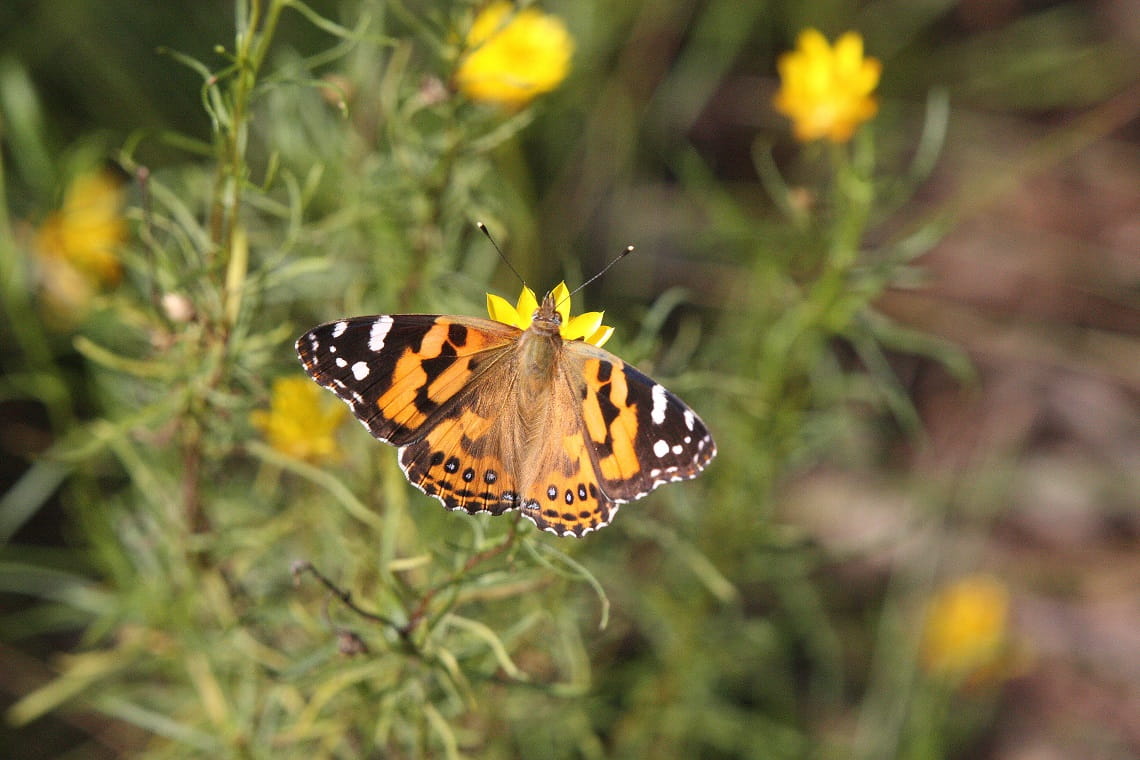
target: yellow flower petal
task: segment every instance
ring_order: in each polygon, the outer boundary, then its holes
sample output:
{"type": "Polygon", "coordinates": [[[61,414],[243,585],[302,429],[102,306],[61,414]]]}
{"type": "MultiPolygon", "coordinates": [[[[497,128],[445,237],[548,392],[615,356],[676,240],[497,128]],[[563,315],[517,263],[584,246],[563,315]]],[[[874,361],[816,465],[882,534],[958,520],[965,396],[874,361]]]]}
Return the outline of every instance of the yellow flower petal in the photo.
{"type": "Polygon", "coordinates": [[[1001,658],[1008,636],[1009,595],[1004,585],[995,578],[985,575],[971,575],[947,586],[932,598],[927,610],[921,649],[923,666],[931,673],[963,679],[993,667],[1001,658]]]}
{"type": "Polygon", "coordinates": [[[473,100],[496,104],[510,108],[521,107],[538,95],[555,89],[566,77],[574,47],[573,40],[560,18],[542,13],[533,7],[516,11],[510,2],[495,2],[483,9],[476,17],[466,37],[466,49],[455,75],[455,81],[460,91],[473,100]]]}
{"type": "Polygon", "coordinates": [[[570,320],[570,312],[571,308],[570,299],[570,291],[563,281],[558,284],[551,292],[557,311],[561,316],[564,327],[570,320]]]}
{"type": "Polygon", "coordinates": [[[491,319],[513,326],[521,328],[525,327],[516,308],[503,298],[499,296],[491,294],[487,294],[487,307],[488,313],[491,319]]]}
{"type": "Polygon", "coordinates": [[[864,58],[863,40],[857,32],[847,32],[840,36],[833,48],[816,29],[806,29],[798,36],[796,50],[781,55],[776,64],[782,85],[772,100],[774,107],[792,120],[794,136],[802,141],[826,138],[834,142],[844,142],[850,139],[857,127],[877,113],[877,103],[871,94],[877,86],[881,73],[881,63],[874,58],[864,58]]]}
{"type": "Polygon", "coordinates": [[[47,216],[36,231],[34,244],[42,296],[52,319],[64,326],[77,322],[85,315],[98,291],[120,282],[122,271],[119,249],[128,238],[128,227],[123,211],[125,196],[122,179],[111,171],[98,170],[76,176],[66,189],[60,209],[47,216]]]}
{"type": "Polygon", "coordinates": [[[52,256],[42,256],[39,263],[39,277],[42,296],[47,312],[48,321],[54,329],[70,329],[88,312],[96,295],[96,286],[91,277],[71,265],[66,259],[52,256]]]}
{"type": "Polygon", "coordinates": [[[250,415],[251,423],[262,431],[271,447],[288,456],[312,462],[332,459],[340,455],[335,438],[336,430],[345,418],[347,409],[327,395],[315,384],[303,376],[275,379],[271,391],[270,410],[255,410],[250,415]]]}
{"type": "Polygon", "coordinates": [[[563,323],[560,331],[563,338],[570,340],[579,339],[584,339],[596,333],[602,327],[603,312],[588,312],[578,315],[563,323]]]}
{"type": "Polygon", "coordinates": [[[858,34],[848,31],[841,35],[836,41],[834,48],[835,67],[837,72],[845,74],[852,74],[861,68],[863,56],[863,40],[858,34]]]}
{"type": "Polygon", "coordinates": [[[525,286],[520,294],[516,307],[520,322],[520,326],[524,329],[530,325],[533,319],[534,313],[538,310],[539,306],[535,293],[528,287],[525,286]]]}
{"type": "Polygon", "coordinates": [[[612,336],[614,332],[614,327],[602,325],[592,334],[586,338],[587,342],[599,347],[603,346],[612,336]]]}
{"type": "Polygon", "coordinates": [[[827,41],[823,34],[814,28],[807,28],[800,33],[797,38],[797,46],[803,54],[812,59],[819,59],[828,54],[829,48],[827,41]]]}
{"type": "Polygon", "coordinates": [[[95,286],[116,284],[121,276],[121,266],[117,249],[126,241],[128,230],[122,210],[125,199],[122,181],[109,171],[97,171],[77,176],[67,188],[61,208],[44,220],[37,234],[37,249],[41,257],[55,257],[66,260],[81,273],[89,277],[95,286]]]}

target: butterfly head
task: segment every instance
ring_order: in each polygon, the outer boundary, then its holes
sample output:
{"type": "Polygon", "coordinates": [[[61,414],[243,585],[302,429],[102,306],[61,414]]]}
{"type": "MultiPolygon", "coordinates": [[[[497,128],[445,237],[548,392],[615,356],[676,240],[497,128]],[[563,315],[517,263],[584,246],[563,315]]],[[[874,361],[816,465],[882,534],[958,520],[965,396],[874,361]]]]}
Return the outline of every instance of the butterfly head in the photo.
{"type": "Polygon", "coordinates": [[[597,346],[603,345],[613,333],[613,328],[602,324],[603,312],[589,312],[570,317],[570,293],[565,283],[561,283],[544,296],[541,305],[532,290],[524,286],[517,303],[513,306],[503,298],[491,294],[487,296],[488,313],[492,319],[524,330],[533,328],[538,331],[549,334],[560,334],[563,340],[582,340],[597,346]]]}
{"type": "Polygon", "coordinates": [[[530,324],[530,329],[542,334],[555,335],[560,333],[563,321],[562,316],[558,310],[554,296],[552,292],[545,295],[538,309],[533,312],[530,324]]]}

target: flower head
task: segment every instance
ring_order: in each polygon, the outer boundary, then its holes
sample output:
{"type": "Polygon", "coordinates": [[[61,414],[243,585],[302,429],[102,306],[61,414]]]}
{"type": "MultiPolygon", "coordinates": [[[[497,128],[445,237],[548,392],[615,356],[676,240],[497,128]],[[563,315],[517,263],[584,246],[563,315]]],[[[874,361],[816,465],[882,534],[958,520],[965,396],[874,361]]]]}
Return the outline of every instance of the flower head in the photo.
{"type": "Polygon", "coordinates": [[[477,14],[465,40],[465,50],[455,76],[457,87],[471,99],[518,109],[538,95],[555,89],[567,76],[574,43],[563,22],[555,16],[544,14],[532,7],[516,11],[510,2],[494,2],[477,14]]]}
{"type": "Polygon", "coordinates": [[[262,431],[272,448],[286,455],[311,462],[335,458],[339,454],[334,434],[346,415],[346,408],[329,397],[316,385],[306,378],[290,377],[275,380],[272,387],[270,409],[253,411],[250,418],[253,425],[262,431]]]}
{"type": "Polygon", "coordinates": [[[840,143],[849,140],[858,126],[876,115],[878,105],[872,94],[880,79],[881,63],[876,59],[863,57],[863,40],[858,33],[849,31],[840,36],[833,48],[819,31],[809,28],[799,34],[796,50],[781,55],[777,63],[781,85],[773,100],[774,107],[792,120],[795,137],[804,142],[826,137],[833,142],[840,143]]]}
{"type": "Polygon", "coordinates": [[[36,232],[35,247],[45,299],[56,312],[73,315],[84,313],[93,295],[102,287],[117,284],[122,275],[118,249],[127,239],[127,224],[123,214],[125,196],[122,180],[111,171],[102,170],[78,175],[66,189],[60,209],[47,217],[36,232]]]}
{"type": "Polygon", "coordinates": [[[999,669],[1008,645],[1008,623],[1009,597],[1007,589],[996,579],[987,575],[970,575],[945,587],[932,598],[927,609],[921,645],[922,663],[928,672],[957,680],[976,679],[979,675],[999,669]]]}
{"type": "MultiPolygon", "coordinates": [[[[572,318],[570,314],[570,292],[563,281],[550,292],[561,318],[560,335],[564,340],[574,340],[579,339],[600,347],[613,335],[614,327],[602,325],[604,312],[587,312],[572,318]]],[[[528,287],[524,286],[515,307],[502,298],[491,294],[487,294],[487,306],[490,317],[495,320],[524,330],[529,327],[539,306],[535,293],[528,287]]]]}

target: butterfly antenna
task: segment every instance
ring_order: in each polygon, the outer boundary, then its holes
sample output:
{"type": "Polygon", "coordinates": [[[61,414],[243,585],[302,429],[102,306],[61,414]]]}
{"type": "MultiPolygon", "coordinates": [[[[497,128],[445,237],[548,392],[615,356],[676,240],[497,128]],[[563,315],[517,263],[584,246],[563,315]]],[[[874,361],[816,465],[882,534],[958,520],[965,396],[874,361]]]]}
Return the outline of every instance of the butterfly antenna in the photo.
{"type": "Polygon", "coordinates": [[[488,239],[492,245],[504,262],[525,287],[526,283],[523,277],[513,265],[493,237],[485,224],[481,222],[476,222],[477,226],[480,230],[488,239]]]}
{"type": "Polygon", "coordinates": [[[567,300],[591,283],[598,279],[625,257],[635,251],[634,245],[627,245],[616,257],[607,264],[597,273],[581,284],[570,293],[563,300],[567,300]]]}

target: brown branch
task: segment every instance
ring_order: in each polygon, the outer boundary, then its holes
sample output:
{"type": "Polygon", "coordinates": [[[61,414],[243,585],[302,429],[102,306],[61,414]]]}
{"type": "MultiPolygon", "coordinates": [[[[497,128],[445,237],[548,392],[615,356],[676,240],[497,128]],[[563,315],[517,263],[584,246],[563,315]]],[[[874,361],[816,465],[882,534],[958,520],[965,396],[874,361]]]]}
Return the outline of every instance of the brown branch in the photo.
{"type": "Polygon", "coordinates": [[[519,521],[522,513],[518,513],[506,537],[502,542],[483,551],[472,555],[465,563],[462,569],[452,576],[448,581],[433,588],[421,597],[415,609],[409,616],[408,621],[400,630],[401,636],[408,637],[422,621],[426,614],[427,608],[438,592],[456,582],[478,565],[501,554],[511,547],[517,538],[519,521]]]}
{"type": "Polygon", "coordinates": [[[299,585],[301,575],[307,572],[315,577],[335,596],[352,611],[363,618],[389,626],[402,634],[402,627],[397,623],[389,618],[366,610],[357,605],[353,599],[350,591],[342,589],[316,569],[309,561],[294,561],[292,568],[292,573],[294,577],[295,583],[299,585]]]}

